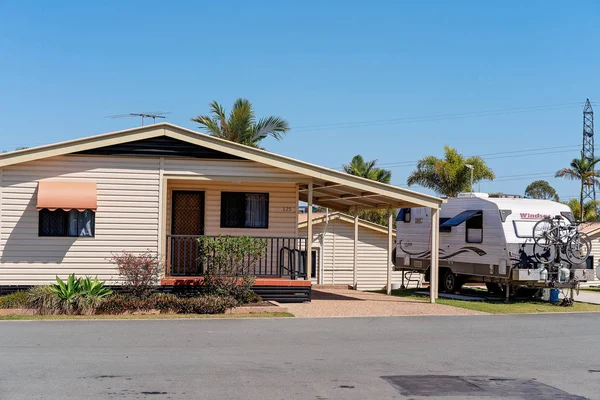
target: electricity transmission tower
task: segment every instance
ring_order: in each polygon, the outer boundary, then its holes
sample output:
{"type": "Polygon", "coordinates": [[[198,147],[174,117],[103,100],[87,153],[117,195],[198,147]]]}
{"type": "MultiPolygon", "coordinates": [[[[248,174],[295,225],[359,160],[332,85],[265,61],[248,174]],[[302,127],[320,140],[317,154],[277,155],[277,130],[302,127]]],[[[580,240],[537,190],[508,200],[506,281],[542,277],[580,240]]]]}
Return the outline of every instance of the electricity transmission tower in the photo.
{"type": "MultiPolygon", "coordinates": [[[[586,99],[583,112],[583,157],[589,160],[594,160],[594,133],[593,114],[593,110],[589,99],[586,99]]],[[[596,200],[596,196],[595,185],[586,184],[584,187],[584,200],[596,200]]]]}

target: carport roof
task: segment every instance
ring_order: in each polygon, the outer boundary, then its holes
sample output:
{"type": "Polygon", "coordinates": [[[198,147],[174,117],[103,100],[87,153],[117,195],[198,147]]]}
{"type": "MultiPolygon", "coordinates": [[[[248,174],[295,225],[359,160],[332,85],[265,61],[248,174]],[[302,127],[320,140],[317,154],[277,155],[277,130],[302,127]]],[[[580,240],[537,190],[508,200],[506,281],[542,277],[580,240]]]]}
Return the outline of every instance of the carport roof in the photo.
{"type": "MultiPolygon", "coordinates": [[[[330,221],[335,220],[340,220],[350,224],[354,224],[354,217],[340,212],[335,212],[329,213],[328,217],[326,213],[320,212],[316,213],[313,213],[313,225],[315,225],[326,222],[327,218],[329,218],[330,221]]],[[[362,219],[359,219],[358,222],[359,226],[378,232],[388,235],[388,228],[385,226],[362,219]]],[[[298,215],[298,228],[304,228],[307,226],[308,216],[305,212],[298,215]]],[[[395,229],[394,228],[391,235],[396,236],[395,229]]]]}
{"type": "Polygon", "coordinates": [[[6,153],[0,155],[0,168],[50,157],[82,152],[93,149],[164,136],[266,165],[297,174],[299,186],[299,200],[308,202],[309,183],[313,184],[313,196],[312,203],[341,211],[348,211],[354,209],[366,209],[412,207],[424,207],[439,208],[443,200],[436,197],[366,179],[255,148],[228,141],[167,123],[160,123],[151,125],[53,144],[6,153]]]}

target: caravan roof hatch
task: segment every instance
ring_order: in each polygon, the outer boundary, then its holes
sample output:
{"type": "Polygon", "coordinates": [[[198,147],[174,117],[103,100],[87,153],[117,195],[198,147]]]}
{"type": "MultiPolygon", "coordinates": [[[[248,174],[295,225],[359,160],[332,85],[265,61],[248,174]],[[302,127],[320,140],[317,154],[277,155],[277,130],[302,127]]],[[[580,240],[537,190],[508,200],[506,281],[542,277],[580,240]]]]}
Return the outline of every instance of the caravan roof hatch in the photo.
{"type": "Polygon", "coordinates": [[[466,210],[457,215],[440,225],[440,227],[454,227],[459,225],[471,218],[482,215],[482,210],[466,210]]]}

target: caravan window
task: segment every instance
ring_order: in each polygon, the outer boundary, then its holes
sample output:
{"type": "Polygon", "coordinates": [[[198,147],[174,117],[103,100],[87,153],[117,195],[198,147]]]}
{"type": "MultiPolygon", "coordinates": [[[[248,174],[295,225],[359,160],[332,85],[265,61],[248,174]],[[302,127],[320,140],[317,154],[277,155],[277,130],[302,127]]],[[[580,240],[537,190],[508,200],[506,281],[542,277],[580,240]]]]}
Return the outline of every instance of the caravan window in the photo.
{"type": "Polygon", "coordinates": [[[396,221],[402,221],[406,223],[410,223],[411,219],[411,209],[409,208],[401,208],[396,219],[396,221]]]}
{"type": "Polygon", "coordinates": [[[515,231],[516,236],[520,238],[533,238],[533,229],[535,225],[538,221],[536,220],[513,220],[513,224],[515,231]]]}
{"type": "Polygon", "coordinates": [[[476,215],[470,218],[466,222],[466,242],[471,243],[483,243],[483,220],[482,213],[478,214],[480,215],[476,215]]]}
{"type": "Polygon", "coordinates": [[[451,232],[452,228],[451,226],[441,226],[442,225],[446,222],[450,220],[452,218],[440,218],[439,221],[440,226],[439,230],[442,233],[446,232],[451,232]]]}

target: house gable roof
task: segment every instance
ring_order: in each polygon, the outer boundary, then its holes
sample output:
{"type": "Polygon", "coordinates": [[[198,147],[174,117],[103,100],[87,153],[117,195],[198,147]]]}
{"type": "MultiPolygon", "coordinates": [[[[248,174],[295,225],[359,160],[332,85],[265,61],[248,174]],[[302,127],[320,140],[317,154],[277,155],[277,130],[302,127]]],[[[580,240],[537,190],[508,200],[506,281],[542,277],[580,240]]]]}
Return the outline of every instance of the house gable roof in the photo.
{"type": "MultiPolygon", "coordinates": [[[[388,233],[388,227],[368,221],[363,219],[359,219],[358,223],[360,228],[361,227],[387,235],[388,233]]],[[[331,212],[328,217],[330,221],[337,220],[347,223],[354,224],[354,217],[340,212],[331,212]]],[[[327,221],[327,213],[313,213],[313,225],[324,223],[327,221]]],[[[298,223],[298,228],[303,228],[307,227],[307,222],[308,218],[307,214],[299,214],[298,217],[299,225],[298,223]]],[[[395,229],[393,229],[393,236],[397,235],[396,234],[395,229]]]]}
{"type": "MultiPolygon", "coordinates": [[[[0,168],[21,163],[62,155],[85,152],[104,147],[112,146],[164,136],[244,159],[303,175],[313,183],[313,203],[338,210],[365,209],[396,207],[426,207],[439,208],[443,200],[436,197],[373,181],[276,154],[225,140],[166,123],[150,125],[80,139],[0,154],[0,168]]],[[[300,201],[308,201],[308,184],[300,186],[299,197],[300,201]]]]}
{"type": "Polygon", "coordinates": [[[171,157],[181,157],[207,159],[219,159],[240,160],[243,158],[233,155],[166,136],[158,136],[140,140],[95,148],[75,153],[73,154],[120,156],[130,156],[171,157]]]}

